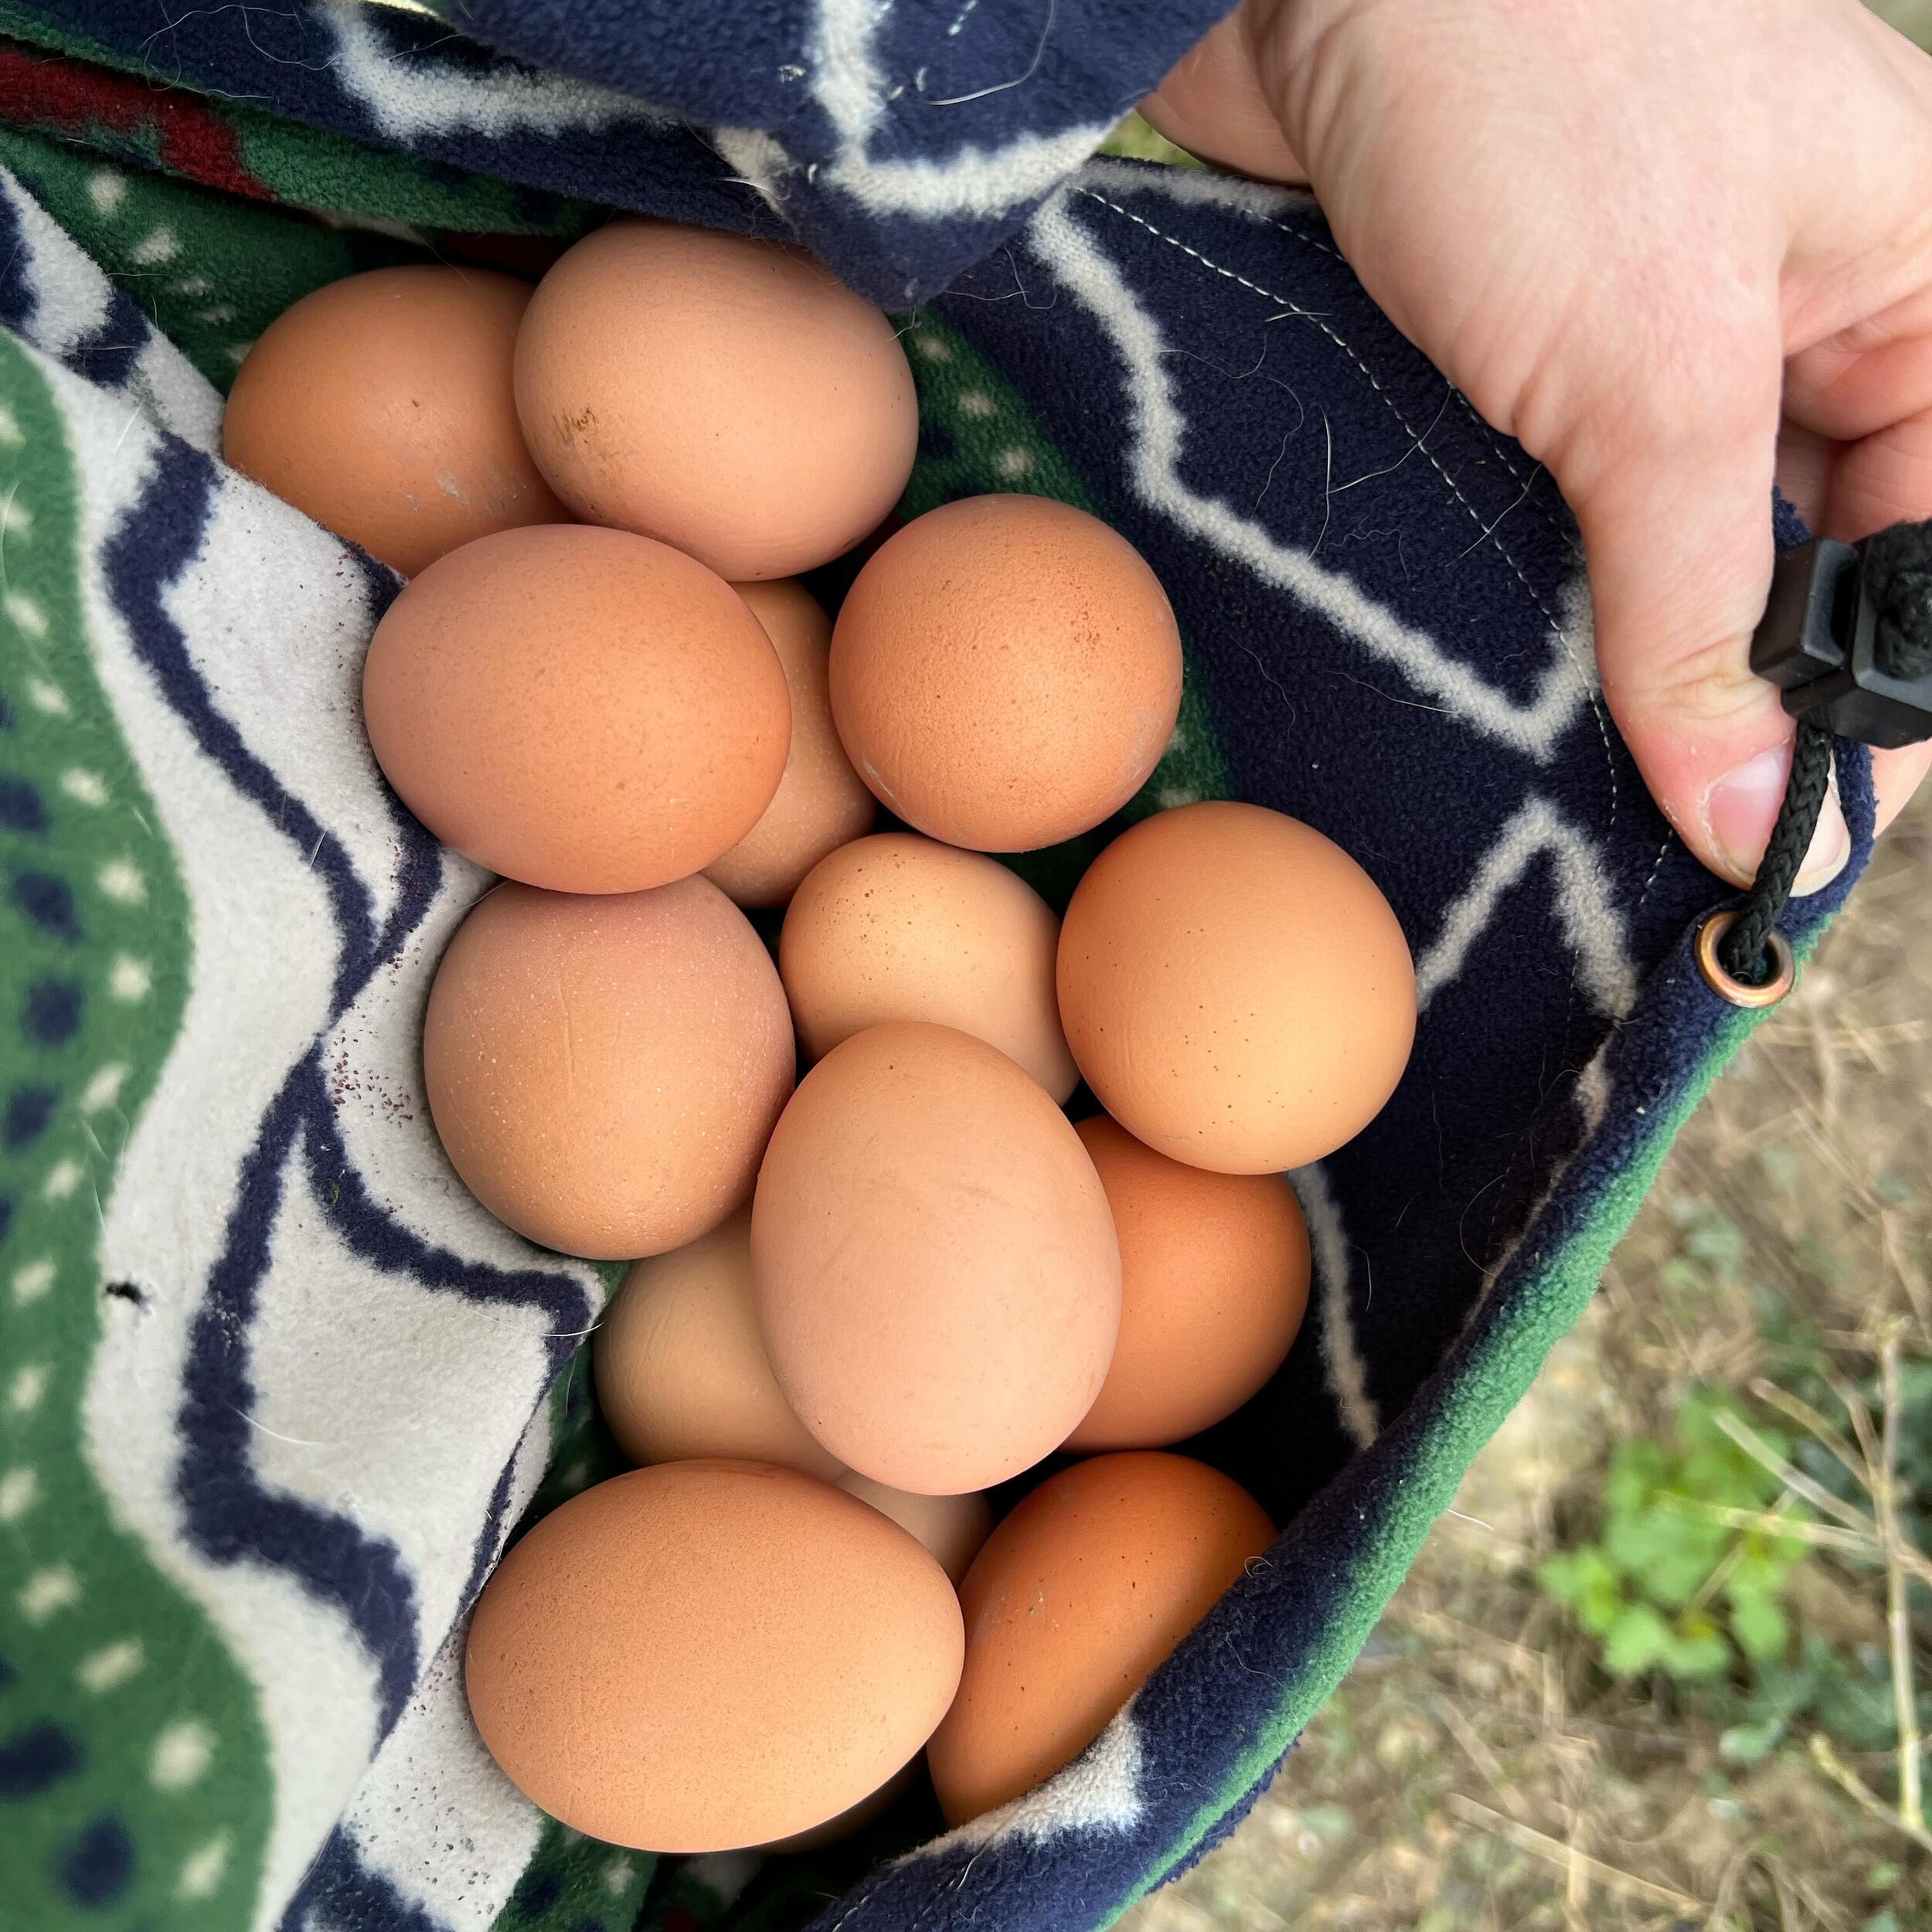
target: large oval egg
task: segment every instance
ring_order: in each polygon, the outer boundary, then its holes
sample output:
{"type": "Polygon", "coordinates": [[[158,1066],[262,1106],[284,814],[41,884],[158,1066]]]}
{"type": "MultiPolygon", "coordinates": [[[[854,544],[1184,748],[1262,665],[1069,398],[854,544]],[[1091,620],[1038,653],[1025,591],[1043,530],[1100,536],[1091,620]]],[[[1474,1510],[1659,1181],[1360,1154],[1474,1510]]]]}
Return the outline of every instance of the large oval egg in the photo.
{"type": "Polygon", "coordinates": [[[893,325],[798,247],[659,221],[620,220],[579,241],[548,272],[531,303],[516,345],[516,403],[531,451],[558,495],[584,519],[653,536],[687,551],[733,580],[788,577],[823,564],[859,543],[892,509],[912,468],[917,434],[917,397],[893,325]]]}
{"type": "Polygon", "coordinates": [[[634,1263],[595,1333],[594,1357],[599,1407],[621,1448],[634,1462],[646,1464],[709,1457],[738,1458],[784,1464],[831,1481],[844,1474],[842,1465],[813,1438],[791,1410],[770,1368],[757,1325],[750,1270],[749,1215],[741,1213],[684,1247],[634,1263]]]}
{"type": "Polygon", "coordinates": [[[887,832],[846,844],[816,865],[799,887],[787,910],[781,938],[780,966],[802,1046],[809,1056],[819,1058],[851,1034],[888,1020],[920,1019],[954,1027],[992,1044],[1021,1065],[1057,1102],[1067,1100],[1079,1078],[1059,1020],[1053,975],[1060,921],[1033,889],[997,860],[910,834],[887,832]]]}
{"type": "Polygon", "coordinates": [[[1105,1114],[1080,1121],[1076,1129],[1105,1187],[1122,1253],[1122,1324],[1106,1382],[1097,1400],[1065,1445],[1079,1451],[1159,1447],[1179,1441],[1232,1413],[1265,1384],[1284,1359],[1303,1321],[1311,1265],[1305,1221],[1294,1194],[1281,1175],[1222,1175],[1174,1161],[1141,1144],[1105,1114]]]}
{"type": "Polygon", "coordinates": [[[784,905],[811,869],[828,853],[868,832],[876,815],[876,801],[855,772],[838,737],[829,710],[827,664],[832,621],[804,587],[792,580],[743,583],[735,587],[768,634],[785,675],[790,696],[791,727],[788,755],[777,791],[752,831],[706,869],[709,877],[742,906],[762,908],[784,905]]]}
{"type": "Polygon", "coordinates": [[[400,595],[376,627],[363,672],[365,719],[377,762],[404,801],[438,838],[495,872],[557,892],[615,893],[638,891],[687,876],[716,860],[753,828],[774,795],[787,758],[791,712],[785,675],[764,630],[730,585],[668,546],[623,532],[566,526],[505,532],[469,545],[431,566],[400,595]]]}
{"type": "Polygon", "coordinates": [[[442,1145],[464,1182],[498,1218],[541,1244],[592,1258],[628,1259],[679,1247],[722,1221],[747,1199],[771,1128],[793,1088],[796,1054],[782,989],[768,954],[743,915],[706,880],[692,878],[646,893],[604,896],[558,895],[506,883],[485,896],[459,927],[437,971],[424,1021],[423,1065],[429,1104],[442,1145]]]}
{"type": "Polygon", "coordinates": [[[1003,1053],[950,1027],[903,1022],[871,1028],[838,1046],[806,1077],[771,1137],[755,1196],[751,1244],[760,1323],[774,1369],[793,1408],[820,1442],[849,1467],[892,1488],[939,1495],[984,1489],[1026,1468],[1063,1440],[1098,1393],[1114,1345],[1120,1311],[1119,1253],[1100,1180],[1073,1129],[1048,1096],[1003,1053]]]}
{"type": "Polygon", "coordinates": [[[927,512],[889,538],[861,570],[839,611],[831,656],[832,708],[842,740],[861,775],[896,815],[934,838],[981,851],[1021,851],[1057,843],[1094,827],[1127,802],[1155,767],[1178,720],[1183,656],[1173,613],[1155,573],[1127,540],[1094,516],[1048,498],[1005,494],[961,499],[927,512]]]}
{"type": "Polygon", "coordinates": [[[1197,1461],[1155,1451],[1100,1456],[1061,1471],[1022,1499],[995,1529],[969,1570],[961,1594],[969,1641],[958,1696],[928,1747],[928,1765],[945,1816],[957,1826],[1029,1791],[1077,1757],[1274,1536],[1260,1507],[1231,1479],[1197,1461]]]}
{"type": "Polygon", "coordinates": [[[536,468],[519,429],[511,382],[515,341],[532,291],[528,284],[493,271],[422,264],[375,270],[326,284],[294,303],[264,329],[237,371],[225,412],[222,436],[226,461],[335,532],[410,577],[457,546],[501,529],[563,521],[569,514],[536,468]]]}
{"type": "Polygon", "coordinates": [[[702,1852],[765,1844],[823,1824],[875,1792],[916,1753],[946,1709],[958,1679],[963,1640],[959,1604],[942,1570],[910,1536],[856,1499],[793,1471],[749,1463],[694,1460],[634,1471],[583,1492],[545,1518],[510,1550],[481,1595],[468,1638],[465,1672],[470,1709],[491,1753],[521,1791],[565,1825],[606,1842],[664,1852],[702,1852]]]}
{"type": "Polygon", "coordinates": [[[1107,1111],[1138,1140],[1179,1162],[1230,1174],[1284,1171],[1321,1158],[1352,1138],[1382,1109],[1401,1078],[1413,1039],[1417,1008],[1414,971],[1403,932],[1389,903],[1359,864],[1318,831],[1278,812],[1244,804],[1209,801],[1159,813],[1123,832],[1087,869],[1063,920],[1057,973],[1060,1015],[1078,1066],[1107,1111]]]}

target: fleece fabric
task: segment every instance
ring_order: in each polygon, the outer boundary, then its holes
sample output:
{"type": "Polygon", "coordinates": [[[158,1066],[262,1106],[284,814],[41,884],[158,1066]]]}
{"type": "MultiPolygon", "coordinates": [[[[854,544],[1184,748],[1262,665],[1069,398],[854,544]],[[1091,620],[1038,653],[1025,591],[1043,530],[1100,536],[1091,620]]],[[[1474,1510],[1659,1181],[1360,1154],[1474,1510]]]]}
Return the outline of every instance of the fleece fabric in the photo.
{"type": "Polygon", "coordinates": [[[494,199],[521,232],[569,223],[573,199],[798,238],[887,308],[923,300],[1011,234],[1219,15],[1218,0],[445,0],[437,8],[369,7],[351,0],[291,0],[277,7],[163,8],[155,0],[0,0],[0,97],[9,120],[52,132],[94,124],[172,166],[223,168],[233,189],[274,182],[312,206],[398,218],[388,199],[494,199]],[[75,63],[49,70],[42,56],[56,49],[75,63]],[[292,157],[288,121],[305,130],[292,157]]]}
{"type": "MultiPolygon", "coordinates": [[[[1705,987],[1689,953],[1696,923],[1726,897],[1655,813],[1599,696],[1578,539],[1547,477],[1446,385],[1365,297],[1308,198],[1189,170],[1076,160],[1192,30],[1183,8],[804,5],[734,9],[736,75],[695,5],[579,0],[467,15],[539,69],[420,20],[328,5],[165,15],[128,0],[8,5],[0,94],[0,1921],[41,1932],[467,1932],[818,1924],[850,1932],[1094,1932],[1230,1829],[1355,1653],[1461,1475],[1580,1308],[1685,1114],[1753,1022],[1705,987]],[[1389,896],[1417,957],[1422,1012],[1415,1059],[1389,1109],[1357,1142],[1294,1178],[1313,1233],[1317,1280],[1305,1332],[1270,1387],[1190,1447],[1253,1491],[1283,1535],[1073,1767],[1002,1811],[947,1835],[919,1801],[823,1859],[657,1861],[549,1824],[496,1772],[466,1719],[459,1672],[464,1614],[514,1529],[612,1466],[580,1355],[608,1274],[526,1246],[471,1202],[442,1158],[421,1097],[417,1032],[439,949],[487,882],[418,827],[380,781],[357,715],[360,658],[394,578],[219,463],[220,393],[252,336],[297,294],[372,261],[437,256],[539,263],[601,202],[809,238],[875,294],[930,294],[900,313],[923,430],[905,512],[987,489],[1044,492],[1104,516],[1148,557],[1175,604],[1188,657],[1181,727],[1128,818],[1206,796],[1243,798],[1304,817],[1354,852],[1389,896]],[[844,154],[933,183],[916,219],[857,194],[844,154]],[[719,170],[727,122],[784,149],[760,192],[719,170]],[[1001,79],[999,128],[942,103],[1001,79]],[[1059,141],[1051,173],[978,167],[1059,141]],[[907,49],[964,48],[920,86],[907,49]],[[702,138],[637,97],[675,98],[702,138]]],[[[1862,754],[1840,747],[1840,783],[1858,848],[1846,879],[1786,915],[1802,953],[1864,862],[1872,808],[1862,754]]],[[[1060,900],[1112,828],[1020,866],[1060,900]]]]}

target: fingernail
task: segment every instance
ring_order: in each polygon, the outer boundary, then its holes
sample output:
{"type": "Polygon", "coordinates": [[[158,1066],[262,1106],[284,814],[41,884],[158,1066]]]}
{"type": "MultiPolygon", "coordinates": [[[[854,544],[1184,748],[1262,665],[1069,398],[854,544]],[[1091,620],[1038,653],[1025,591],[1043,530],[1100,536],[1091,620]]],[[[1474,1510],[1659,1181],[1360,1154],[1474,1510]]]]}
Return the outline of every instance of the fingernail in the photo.
{"type": "Polygon", "coordinates": [[[1837,878],[1848,862],[1851,851],[1850,834],[1835,787],[1827,794],[1805,859],[1793,886],[1794,895],[1801,896],[1817,892],[1837,878]]]}
{"type": "MultiPolygon", "coordinates": [[[[1756,873],[1785,793],[1791,758],[1789,747],[1770,748],[1715,782],[1706,798],[1706,811],[1711,832],[1732,873],[1740,883],[1749,882],[1756,873]]],[[[1800,896],[1821,889],[1842,870],[1850,855],[1850,835],[1834,789],[1827,797],[1794,891],[1800,896]]]]}

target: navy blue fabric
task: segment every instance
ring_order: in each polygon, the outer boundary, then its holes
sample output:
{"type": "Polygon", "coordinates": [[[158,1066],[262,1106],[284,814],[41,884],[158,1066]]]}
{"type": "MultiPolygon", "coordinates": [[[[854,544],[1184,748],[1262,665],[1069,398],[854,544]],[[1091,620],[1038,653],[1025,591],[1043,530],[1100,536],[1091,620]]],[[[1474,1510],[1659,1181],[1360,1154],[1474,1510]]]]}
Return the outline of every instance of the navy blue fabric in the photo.
{"type": "Polygon", "coordinates": [[[133,1838],[121,1820],[111,1815],[101,1815],[87,1825],[59,1853],[55,1869],[61,1887],[77,1906],[90,1910],[100,1908],[122,1894],[134,1881],[137,1855],[133,1838]]]}
{"type": "Polygon", "coordinates": [[[80,1742],[59,1725],[44,1719],[14,1735],[0,1739],[0,1799],[22,1799],[36,1795],[81,1770],[85,1758],[80,1742]]]}
{"type": "Polygon", "coordinates": [[[440,1922],[402,1895],[391,1881],[363,1863],[353,1835],[338,1825],[312,1862],[280,1920],[278,1932],[443,1932],[440,1922]]]}
{"type": "Polygon", "coordinates": [[[1010,234],[1219,15],[1226,0],[445,0],[450,23],[380,8],[299,0],[273,8],[169,8],[156,0],[30,0],[9,12],[10,30],[31,37],[38,19],[50,44],[87,46],[162,83],[251,104],[365,141],[566,196],[746,232],[789,234],[811,246],[861,291],[890,308],[925,298],[1010,234]]]}

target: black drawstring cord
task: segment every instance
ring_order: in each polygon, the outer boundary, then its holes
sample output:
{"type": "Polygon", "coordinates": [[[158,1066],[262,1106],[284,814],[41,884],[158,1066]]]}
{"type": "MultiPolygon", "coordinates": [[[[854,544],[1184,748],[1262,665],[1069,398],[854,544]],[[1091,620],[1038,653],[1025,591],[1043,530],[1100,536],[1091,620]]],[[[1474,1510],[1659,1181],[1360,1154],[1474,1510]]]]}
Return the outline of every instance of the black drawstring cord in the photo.
{"type": "Polygon", "coordinates": [[[1737,917],[1717,944],[1718,959],[1726,971],[1743,985],[1755,986],[1768,981],[1775,968],[1767,944],[1791,896],[1791,889],[1810,845],[1829,786],[1832,770],[1834,735],[1829,727],[1810,714],[1800,717],[1787,788],[1763,859],[1737,917]]]}
{"type": "Polygon", "coordinates": [[[1777,969],[1768,947],[1813,837],[1830,782],[1836,735],[1891,749],[1932,736],[1932,522],[1896,525],[1853,546],[1818,539],[1780,556],[1765,614],[1753,641],[1753,669],[1784,689],[1784,706],[1798,721],[1787,789],[1755,881],[1716,949],[1720,968],[1744,987],[1764,986],[1777,969]]]}

